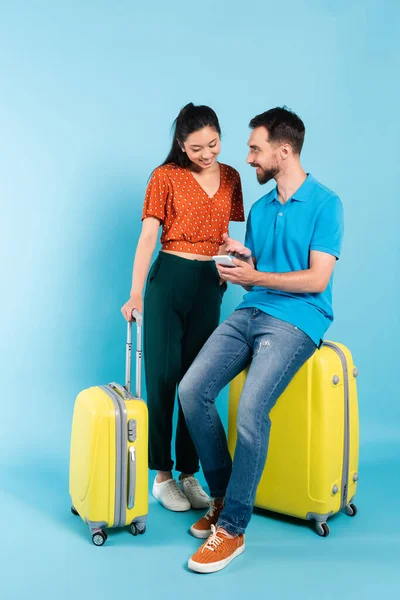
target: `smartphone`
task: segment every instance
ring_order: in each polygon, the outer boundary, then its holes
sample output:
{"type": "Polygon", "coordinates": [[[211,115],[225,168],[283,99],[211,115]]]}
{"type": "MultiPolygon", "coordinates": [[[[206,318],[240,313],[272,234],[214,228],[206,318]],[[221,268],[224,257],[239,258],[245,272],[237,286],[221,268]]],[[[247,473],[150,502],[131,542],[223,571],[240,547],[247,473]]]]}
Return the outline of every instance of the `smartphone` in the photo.
{"type": "Polygon", "coordinates": [[[233,263],[233,257],[229,255],[215,255],[217,256],[213,256],[214,261],[218,264],[222,266],[228,267],[232,267],[233,268],[237,266],[233,263]]]}

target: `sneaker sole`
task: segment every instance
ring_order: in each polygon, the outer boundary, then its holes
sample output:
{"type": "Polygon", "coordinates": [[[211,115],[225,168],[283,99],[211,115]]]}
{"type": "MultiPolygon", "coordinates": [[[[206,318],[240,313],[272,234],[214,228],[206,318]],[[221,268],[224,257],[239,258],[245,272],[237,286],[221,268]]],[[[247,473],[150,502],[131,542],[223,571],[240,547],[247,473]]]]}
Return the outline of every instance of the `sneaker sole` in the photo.
{"type": "Polygon", "coordinates": [[[212,533],[211,529],[207,530],[199,530],[193,527],[193,526],[191,527],[190,528],[190,532],[193,537],[200,539],[204,539],[208,538],[211,534],[212,533]]]}
{"type": "Polygon", "coordinates": [[[219,571],[223,569],[233,560],[245,551],[245,542],[243,545],[234,552],[231,556],[226,559],[213,563],[204,564],[196,562],[189,558],[188,564],[188,568],[193,571],[199,573],[210,573],[219,571]]]}
{"type": "Polygon", "coordinates": [[[165,504],[158,498],[153,493],[153,497],[167,510],[174,512],[185,512],[189,511],[191,507],[190,505],[185,507],[181,506],[171,507],[173,506],[168,506],[165,504]]]}

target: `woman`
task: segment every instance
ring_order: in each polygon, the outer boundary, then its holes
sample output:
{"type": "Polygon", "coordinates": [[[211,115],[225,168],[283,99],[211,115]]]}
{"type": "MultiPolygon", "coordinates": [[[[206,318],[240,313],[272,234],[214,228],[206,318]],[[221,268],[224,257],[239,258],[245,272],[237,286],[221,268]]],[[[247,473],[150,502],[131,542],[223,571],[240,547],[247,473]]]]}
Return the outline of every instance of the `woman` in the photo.
{"type": "Polygon", "coordinates": [[[199,470],[198,456],[188,431],[180,405],[176,435],[176,470],[180,472],[179,483],[172,476],[171,446],[174,404],[177,386],[203,345],[219,323],[221,302],[226,283],[222,285],[212,256],[223,252],[223,236],[228,230],[229,220],[244,221],[244,215],[240,176],[234,169],[217,161],[220,150],[220,128],[217,116],[211,108],[190,103],[181,110],[175,122],[172,147],[166,161],[153,172],[146,193],[142,217],[143,225],[135,256],[130,300],[120,309],[127,320],[132,320],[132,309],[143,310],[142,293],[160,228],[162,248],[148,275],[144,299],[144,348],[145,370],[149,416],[149,468],[158,471],[153,486],[153,496],[167,509],[177,511],[208,507],[209,498],[193,475],[199,470]]]}

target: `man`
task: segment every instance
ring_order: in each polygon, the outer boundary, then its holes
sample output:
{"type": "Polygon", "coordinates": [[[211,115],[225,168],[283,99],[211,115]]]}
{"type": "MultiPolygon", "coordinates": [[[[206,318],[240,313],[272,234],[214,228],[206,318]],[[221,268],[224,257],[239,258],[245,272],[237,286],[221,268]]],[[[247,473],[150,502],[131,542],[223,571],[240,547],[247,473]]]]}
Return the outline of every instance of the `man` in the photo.
{"type": "Polygon", "coordinates": [[[191,533],[197,538],[208,538],[189,561],[189,568],[198,572],[214,572],[223,568],[244,551],[244,532],[250,520],[257,488],[266,460],[270,429],[270,412],[279,397],[299,369],[321,343],[325,332],[333,320],[332,303],[332,276],[335,263],[339,257],[343,233],[343,213],[340,199],[301,167],[300,156],[306,130],[299,116],[285,108],[274,108],[252,119],[247,163],[254,167],[260,184],[276,179],[277,186],[253,205],[248,219],[245,246],[225,236],[227,251],[235,255],[234,268],[217,266],[222,278],[249,290],[235,312],[212,334],[181,383],[179,390],[181,403],[192,438],[196,446],[213,500],[212,506],[206,515],[191,527],[191,533]],[[250,364],[249,372],[240,399],[237,423],[238,438],[233,465],[228,450],[225,432],[215,406],[215,400],[222,389],[240,372],[250,364]]]}

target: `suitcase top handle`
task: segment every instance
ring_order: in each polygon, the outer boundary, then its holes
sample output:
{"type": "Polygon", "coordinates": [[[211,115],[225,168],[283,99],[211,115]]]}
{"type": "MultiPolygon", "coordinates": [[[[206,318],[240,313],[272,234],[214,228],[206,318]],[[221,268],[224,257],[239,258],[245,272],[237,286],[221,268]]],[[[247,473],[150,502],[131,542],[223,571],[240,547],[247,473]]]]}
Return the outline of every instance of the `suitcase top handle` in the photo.
{"type": "MultiPolygon", "coordinates": [[[[135,309],[132,313],[132,317],[135,319],[137,327],[136,358],[136,391],[135,398],[141,398],[142,394],[142,331],[143,317],[141,313],[135,309]]],[[[126,356],[126,363],[125,386],[127,391],[131,394],[131,381],[132,359],[132,322],[128,322],[127,327],[126,356]]]]}

